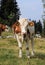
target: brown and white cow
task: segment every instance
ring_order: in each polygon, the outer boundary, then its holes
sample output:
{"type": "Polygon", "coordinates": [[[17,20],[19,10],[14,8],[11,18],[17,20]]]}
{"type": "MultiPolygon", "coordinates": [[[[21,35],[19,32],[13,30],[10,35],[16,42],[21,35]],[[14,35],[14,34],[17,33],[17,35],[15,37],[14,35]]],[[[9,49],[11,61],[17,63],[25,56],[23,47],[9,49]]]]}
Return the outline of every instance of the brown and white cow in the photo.
{"type": "Polygon", "coordinates": [[[12,26],[14,32],[14,36],[15,36],[18,43],[19,49],[19,57],[22,57],[22,44],[24,40],[26,44],[26,54],[29,59],[30,57],[29,48],[29,44],[30,42],[29,42],[31,38],[31,41],[32,50],[31,54],[34,55],[34,35],[35,31],[34,26],[34,22],[27,20],[29,19],[23,18],[21,19],[19,19],[18,22],[17,22],[13,25],[12,26]]]}
{"type": "Polygon", "coordinates": [[[0,39],[1,37],[2,32],[6,30],[7,28],[7,26],[1,23],[0,24],[0,39]]]}

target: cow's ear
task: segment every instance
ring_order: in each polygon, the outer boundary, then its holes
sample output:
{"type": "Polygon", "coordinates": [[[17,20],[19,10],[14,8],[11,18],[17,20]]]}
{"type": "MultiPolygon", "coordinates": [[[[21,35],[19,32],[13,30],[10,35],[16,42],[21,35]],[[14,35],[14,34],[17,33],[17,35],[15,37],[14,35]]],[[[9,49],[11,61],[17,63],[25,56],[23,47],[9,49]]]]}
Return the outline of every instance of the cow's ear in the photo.
{"type": "Polygon", "coordinates": [[[29,22],[29,26],[34,26],[34,22],[30,21],[32,22],[29,22]]]}

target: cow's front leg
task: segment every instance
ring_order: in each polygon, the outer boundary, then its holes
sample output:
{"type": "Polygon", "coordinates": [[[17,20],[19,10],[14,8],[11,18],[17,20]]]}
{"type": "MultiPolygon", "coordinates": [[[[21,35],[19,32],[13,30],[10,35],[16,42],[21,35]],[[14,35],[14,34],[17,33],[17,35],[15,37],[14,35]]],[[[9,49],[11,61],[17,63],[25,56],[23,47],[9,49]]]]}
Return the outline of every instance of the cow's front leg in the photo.
{"type": "Polygon", "coordinates": [[[32,50],[31,55],[34,56],[34,36],[31,36],[31,44],[32,50]]]}
{"type": "Polygon", "coordinates": [[[18,40],[19,52],[19,56],[21,59],[22,55],[22,42],[21,44],[20,40],[18,40]]]}
{"type": "Polygon", "coordinates": [[[27,58],[30,58],[29,46],[29,45],[26,41],[26,52],[27,58]]]}
{"type": "Polygon", "coordinates": [[[26,54],[27,58],[30,58],[29,46],[29,39],[26,34],[25,36],[24,34],[24,38],[26,45],[26,54]]]}
{"type": "Polygon", "coordinates": [[[22,47],[19,47],[19,58],[23,57],[22,56],[22,47]]]}
{"type": "Polygon", "coordinates": [[[19,48],[19,56],[21,59],[22,55],[22,40],[19,35],[16,35],[17,40],[19,48]]]}

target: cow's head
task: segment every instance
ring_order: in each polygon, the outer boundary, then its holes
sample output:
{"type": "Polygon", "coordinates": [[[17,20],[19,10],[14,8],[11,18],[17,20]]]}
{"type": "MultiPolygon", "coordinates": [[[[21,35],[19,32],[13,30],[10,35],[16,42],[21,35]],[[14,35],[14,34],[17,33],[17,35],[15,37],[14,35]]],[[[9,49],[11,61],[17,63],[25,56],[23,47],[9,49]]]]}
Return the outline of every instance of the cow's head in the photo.
{"type": "Polygon", "coordinates": [[[3,24],[2,24],[0,24],[0,28],[2,31],[6,31],[4,30],[9,28],[5,25],[3,24]]]}
{"type": "Polygon", "coordinates": [[[19,20],[19,21],[21,29],[21,33],[24,34],[27,32],[26,29],[26,28],[28,24],[28,20],[24,18],[20,19],[19,20]]]}

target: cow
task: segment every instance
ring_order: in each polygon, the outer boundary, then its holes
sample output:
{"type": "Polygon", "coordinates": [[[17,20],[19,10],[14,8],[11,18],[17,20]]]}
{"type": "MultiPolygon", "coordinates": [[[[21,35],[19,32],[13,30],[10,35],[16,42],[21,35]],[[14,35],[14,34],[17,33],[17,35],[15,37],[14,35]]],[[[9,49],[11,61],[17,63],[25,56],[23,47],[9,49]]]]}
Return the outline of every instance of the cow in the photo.
{"type": "Polygon", "coordinates": [[[2,32],[6,30],[7,29],[9,28],[5,25],[1,23],[0,24],[0,39],[1,37],[2,32]]]}
{"type": "Polygon", "coordinates": [[[12,25],[13,30],[14,34],[15,37],[18,43],[19,49],[19,56],[21,59],[22,55],[22,44],[24,40],[26,44],[26,54],[27,58],[30,58],[29,47],[29,43],[31,42],[29,42],[31,39],[32,52],[31,53],[33,57],[34,55],[34,37],[35,31],[34,26],[34,22],[30,21],[29,20],[25,18],[22,18],[20,19],[12,25]]]}

